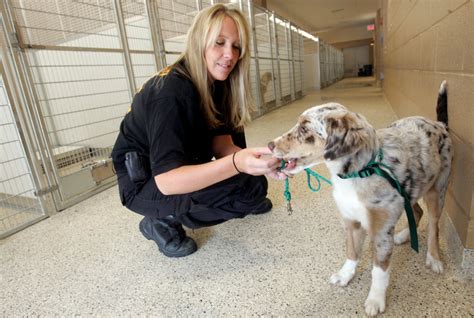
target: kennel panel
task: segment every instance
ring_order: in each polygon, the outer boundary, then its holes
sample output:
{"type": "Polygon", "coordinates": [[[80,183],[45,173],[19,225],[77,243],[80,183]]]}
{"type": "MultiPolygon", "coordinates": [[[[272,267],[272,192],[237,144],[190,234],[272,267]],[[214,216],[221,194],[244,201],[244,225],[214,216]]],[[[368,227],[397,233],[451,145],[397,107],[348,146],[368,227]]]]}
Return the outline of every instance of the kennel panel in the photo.
{"type": "Polygon", "coordinates": [[[49,151],[52,155],[52,160],[61,195],[62,203],[67,205],[66,201],[73,200],[84,193],[95,189],[98,183],[92,179],[91,171],[95,166],[108,158],[117,135],[120,123],[130,106],[131,100],[131,94],[124,65],[122,52],[29,50],[26,54],[30,70],[31,78],[37,94],[40,118],[45,124],[45,133],[49,141],[49,151]]]}
{"type": "Polygon", "coordinates": [[[151,36],[145,0],[131,1],[104,0],[77,2],[58,0],[54,2],[38,2],[13,0],[11,10],[14,24],[17,28],[18,43],[26,49],[19,54],[24,61],[23,69],[32,89],[32,97],[35,102],[35,120],[44,131],[47,159],[51,161],[51,171],[42,164],[44,174],[52,173],[58,184],[60,195],[57,208],[61,209],[115,182],[112,169],[108,174],[101,173],[102,179],[97,177],[96,169],[103,170],[104,162],[110,161],[110,152],[117,136],[120,123],[130,106],[132,96],[147,78],[156,72],[156,56],[151,36]]]}
{"type": "Polygon", "coordinates": [[[274,81],[275,76],[273,58],[272,39],[270,19],[269,13],[261,8],[255,7],[254,10],[255,39],[257,44],[258,54],[260,95],[262,103],[262,114],[267,112],[276,106],[275,88],[274,81]]]}
{"type": "Polygon", "coordinates": [[[155,49],[151,34],[151,28],[145,0],[139,1],[122,1],[121,4],[122,14],[124,22],[127,42],[129,47],[131,64],[133,71],[134,81],[136,86],[134,92],[140,89],[144,82],[157,72],[161,67],[156,55],[160,52],[155,53],[155,49]]]}
{"type": "Polygon", "coordinates": [[[260,76],[260,82],[262,98],[264,105],[268,104],[272,104],[271,107],[274,107],[276,97],[275,96],[273,81],[273,65],[271,59],[259,58],[260,76]]]}
{"type": "Polygon", "coordinates": [[[298,31],[298,29],[292,29],[292,35],[291,39],[292,43],[293,61],[293,70],[294,86],[294,90],[295,98],[300,98],[303,94],[303,79],[304,73],[303,75],[302,65],[304,62],[304,49],[302,45],[303,39],[302,35],[298,31]]]}
{"type": "Polygon", "coordinates": [[[157,73],[158,69],[156,68],[155,57],[154,53],[132,53],[131,56],[132,64],[134,71],[135,81],[137,85],[137,90],[139,90],[142,85],[152,76],[157,73]]]}
{"type": "MultiPolygon", "coordinates": [[[[256,97],[258,93],[257,86],[258,84],[256,76],[255,76],[250,75],[250,80],[251,90],[255,106],[255,111],[251,114],[253,118],[257,117],[261,115],[262,111],[261,107],[259,107],[257,98],[256,97]]],[[[256,66],[255,59],[251,57],[250,70],[250,74],[256,74],[256,66]]]]}
{"type": "Polygon", "coordinates": [[[291,100],[291,80],[290,49],[290,45],[288,35],[289,22],[282,19],[276,19],[276,32],[278,53],[279,71],[280,90],[281,98],[281,103],[285,104],[291,100]]]}
{"type": "Polygon", "coordinates": [[[255,26],[255,30],[257,45],[258,53],[260,58],[272,58],[271,43],[270,33],[268,20],[268,16],[266,12],[260,9],[255,9],[254,18],[255,26]]]}
{"type": "Polygon", "coordinates": [[[150,30],[145,0],[140,1],[122,1],[121,4],[128,43],[130,50],[153,51],[153,44],[151,38],[150,30]]]}
{"type": "Polygon", "coordinates": [[[23,42],[32,45],[70,47],[120,49],[120,43],[116,23],[116,18],[113,4],[113,0],[81,1],[58,0],[54,1],[32,1],[12,0],[12,9],[20,36],[23,42]]]}
{"type": "Polygon", "coordinates": [[[3,80],[3,76],[0,73],[0,239],[5,237],[22,229],[29,225],[47,217],[46,213],[37,194],[37,188],[35,184],[31,167],[25,153],[24,144],[21,137],[18,125],[18,120],[15,118],[11,103],[9,101],[6,89],[6,84],[3,80]]]}
{"type": "MultiPolygon", "coordinates": [[[[158,7],[160,22],[161,34],[166,54],[171,54],[175,55],[184,51],[186,34],[199,10],[197,1],[173,0],[158,0],[158,7]]],[[[168,64],[168,57],[166,57],[167,62],[168,64]]]]}

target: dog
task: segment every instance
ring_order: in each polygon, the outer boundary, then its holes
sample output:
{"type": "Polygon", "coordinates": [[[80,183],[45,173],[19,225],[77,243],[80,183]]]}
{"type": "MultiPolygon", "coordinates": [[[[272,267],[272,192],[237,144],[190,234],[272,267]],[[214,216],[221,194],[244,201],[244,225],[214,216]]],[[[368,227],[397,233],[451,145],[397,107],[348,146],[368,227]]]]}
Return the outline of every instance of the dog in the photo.
{"type": "Polygon", "coordinates": [[[274,156],[286,161],[286,166],[282,171],[290,176],[310,167],[324,162],[330,172],[333,185],[333,196],[341,214],[346,232],[346,260],[341,269],[329,278],[332,285],[345,286],[354,278],[362,247],[367,232],[372,242],[373,256],[372,283],[365,304],[365,312],[371,316],[384,312],[386,305],[386,293],[389,282],[391,256],[394,245],[407,242],[411,236],[407,227],[395,235],[394,228],[404,210],[404,199],[387,180],[375,174],[370,177],[343,179],[338,176],[360,171],[382,150],[383,154],[382,163],[388,167],[409,196],[417,226],[422,215],[423,211],[417,201],[423,197],[429,211],[429,227],[426,266],[436,273],[443,273],[443,264],[439,256],[438,225],[447,189],[452,159],[452,143],[448,133],[447,100],[446,82],[444,80],[438,92],[437,122],[420,116],[404,118],[394,122],[387,128],[376,130],[362,115],[352,112],[340,104],[330,103],[310,108],[303,113],[294,127],[268,144],[274,156]]]}
{"type": "Polygon", "coordinates": [[[263,104],[264,102],[264,96],[266,93],[267,92],[269,83],[272,81],[273,77],[272,73],[270,72],[265,72],[260,78],[260,88],[261,100],[263,104]]]}

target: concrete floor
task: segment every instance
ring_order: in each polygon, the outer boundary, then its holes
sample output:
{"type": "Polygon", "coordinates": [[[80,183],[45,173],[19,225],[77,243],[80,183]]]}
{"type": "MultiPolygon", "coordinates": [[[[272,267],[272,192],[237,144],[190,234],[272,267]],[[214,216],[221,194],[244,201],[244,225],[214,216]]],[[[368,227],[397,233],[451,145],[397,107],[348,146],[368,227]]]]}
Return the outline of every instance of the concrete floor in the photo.
{"type": "MultiPolygon", "coordinates": [[[[370,286],[371,257],[367,245],[356,276],[346,288],[336,287],[329,283],[329,278],[345,260],[344,236],[337,210],[330,193],[331,187],[323,183],[321,193],[312,193],[307,189],[305,176],[301,174],[290,180],[294,212],[291,216],[286,213],[283,182],[270,180],[269,195],[275,206],[268,214],[230,221],[218,226],[187,232],[198,242],[199,251],[183,259],[170,259],[160,254],[153,242],[145,240],[138,231],[139,216],[121,207],[116,186],[101,193],[0,242],[0,316],[212,316],[364,316],[363,304],[370,286]]],[[[413,252],[408,245],[396,247],[392,259],[392,272],[385,317],[443,316],[474,317],[474,283],[458,272],[456,265],[448,255],[445,233],[441,231],[441,248],[446,270],[443,275],[436,275],[424,267],[426,244],[426,217],[419,230],[420,254],[413,252]]],[[[372,79],[346,79],[327,89],[308,93],[304,98],[255,120],[247,130],[249,146],[263,145],[295,124],[297,116],[308,107],[330,101],[337,101],[364,115],[378,128],[385,126],[396,118],[380,89],[373,85],[372,79]]],[[[327,168],[320,166],[316,171],[328,177],[327,168]]]]}

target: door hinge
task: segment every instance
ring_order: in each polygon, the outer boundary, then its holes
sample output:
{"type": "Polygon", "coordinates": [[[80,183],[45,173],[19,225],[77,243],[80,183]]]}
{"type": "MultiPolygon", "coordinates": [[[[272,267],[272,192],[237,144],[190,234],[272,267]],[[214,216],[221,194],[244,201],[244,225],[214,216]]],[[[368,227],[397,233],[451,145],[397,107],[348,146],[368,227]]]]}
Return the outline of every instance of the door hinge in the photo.
{"type": "Polygon", "coordinates": [[[9,36],[10,43],[13,49],[14,47],[15,49],[20,47],[19,42],[18,34],[15,32],[11,32],[7,35],[9,36]]]}

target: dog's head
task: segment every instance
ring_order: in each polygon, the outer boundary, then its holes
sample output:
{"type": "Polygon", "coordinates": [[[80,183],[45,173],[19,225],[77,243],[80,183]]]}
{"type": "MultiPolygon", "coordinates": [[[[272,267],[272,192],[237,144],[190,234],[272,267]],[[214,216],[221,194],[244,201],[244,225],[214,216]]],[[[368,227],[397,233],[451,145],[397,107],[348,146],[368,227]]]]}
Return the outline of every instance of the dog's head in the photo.
{"type": "Polygon", "coordinates": [[[285,160],[287,164],[284,170],[286,174],[295,174],[307,168],[323,162],[337,159],[352,154],[365,147],[373,149],[375,141],[375,129],[360,115],[349,111],[343,106],[336,103],[330,103],[313,107],[307,110],[300,116],[296,125],[286,133],[272,141],[268,145],[275,157],[285,160]]]}
{"type": "Polygon", "coordinates": [[[268,84],[272,79],[273,76],[271,72],[265,72],[262,76],[261,74],[260,80],[260,84],[264,86],[268,85],[268,84]]]}

